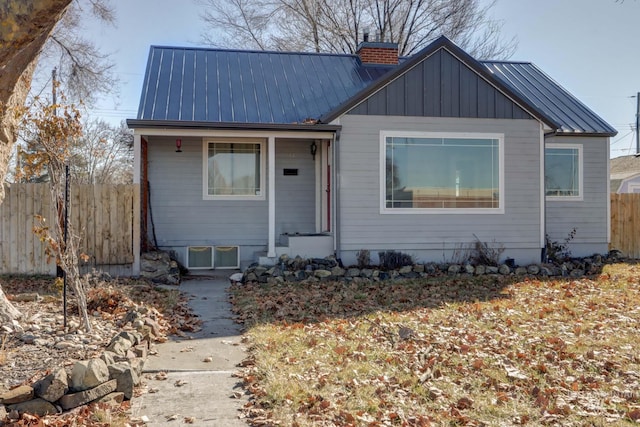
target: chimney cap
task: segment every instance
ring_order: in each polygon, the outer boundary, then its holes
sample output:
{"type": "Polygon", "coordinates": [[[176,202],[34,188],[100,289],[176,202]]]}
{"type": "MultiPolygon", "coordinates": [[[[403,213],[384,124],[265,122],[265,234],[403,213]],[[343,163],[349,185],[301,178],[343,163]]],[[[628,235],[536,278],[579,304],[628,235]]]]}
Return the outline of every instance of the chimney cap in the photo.
{"type": "Polygon", "coordinates": [[[364,41],[360,43],[359,43],[356,50],[358,51],[362,49],[363,48],[377,48],[394,49],[398,49],[398,43],[384,42],[376,42],[364,41]]]}

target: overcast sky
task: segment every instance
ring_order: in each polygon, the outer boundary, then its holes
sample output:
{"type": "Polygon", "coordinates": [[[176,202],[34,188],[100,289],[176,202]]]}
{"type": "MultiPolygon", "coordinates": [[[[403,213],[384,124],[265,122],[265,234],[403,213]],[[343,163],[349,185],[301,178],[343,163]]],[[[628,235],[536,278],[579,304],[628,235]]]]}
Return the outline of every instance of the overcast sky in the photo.
{"type": "MultiPolygon", "coordinates": [[[[640,89],[640,50],[637,46],[640,40],[640,0],[627,0],[623,2],[612,0],[498,0],[492,12],[495,18],[504,20],[503,33],[505,37],[518,37],[518,47],[511,59],[533,62],[617,129],[620,133],[612,139],[611,157],[635,153],[635,141],[632,127],[635,123],[636,103],[635,95],[640,89]]],[[[122,119],[136,116],[149,45],[198,46],[203,25],[199,17],[199,7],[191,0],[132,0],[115,2],[118,21],[117,29],[89,24],[87,31],[91,38],[107,52],[113,52],[117,68],[116,72],[121,81],[120,94],[103,101],[93,114],[117,123],[122,119]]]]}

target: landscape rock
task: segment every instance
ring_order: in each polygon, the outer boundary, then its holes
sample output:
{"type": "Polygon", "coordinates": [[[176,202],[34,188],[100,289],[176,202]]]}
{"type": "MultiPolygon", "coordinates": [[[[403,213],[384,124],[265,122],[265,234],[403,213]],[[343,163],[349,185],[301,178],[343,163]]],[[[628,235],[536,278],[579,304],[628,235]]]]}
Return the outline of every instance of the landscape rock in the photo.
{"type": "Polygon", "coordinates": [[[180,283],[180,271],[177,263],[173,260],[167,252],[159,251],[151,251],[142,253],[140,261],[141,267],[140,277],[147,278],[157,283],[176,285],[180,283]]]}
{"type": "Polygon", "coordinates": [[[479,276],[480,275],[484,275],[486,272],[486,266],[482,265],[479,265],[475,267],[474,274],[479,276]]]}
{"type": "Polygon", "coordinates": [[[529,274],[536,275],[540,273],[540,268],[538,265],[532,264],[527,267],[527,271],[529,274]]]}
{"type": "Polygon", "coordinates": [[[139,377],[136,372],[132,369],[130,365],[120,362],[122,363],[117,363],[108,367],[109,373],[109,378],[117,380],[117,386],[116,391],[124,393],[124,399],[130,400],[133,396],[134,388],[139,382],[139,377]]]}
{"type": "Polygon", "coordinates": [[[350,277],[356,277],[360,276],[360,269],[356,268],[349,268],[346,273],[345,276],[350,277]]]}
{"type": "Polygon", "coordinates": [[[504,275],[509,275],[511,272],[511,270],[509,266],[505,264],[502,264],[498,269],[499,274],[504,275]]]}
{"type": "Polygon", "coordinates": [[[68,374],[65,369],[58,369],[58,370],[50,374],[35,384],[34,389],[35,395],[50,402],[55,402],[68,392],[69,388],[68,374]]]}
{"type": "Polygon", "coordinates": [[[22,385],[13,389],[0,394],[0,403],[7,405],[19,403],[27,401],[33,398],[34,394],[34,391],[32,387],[27,385],[22,385]]]}
{"type": "Polygon", "coordinates": [[[124,338],[132,343],[133,347],[134,346],[139,344],[141,340],[141,336],[137,333],[132,331],[121,331],[117,336],[124,338]]]}
{"type": "Polygon", "coordinates": [[[51,403],[45,400],[40,398],[36,398],[31,400],[6,406],[10,411],[17,411],[21,416],[24,412],[32,415],[36,415],[41,417],[46,415],[58,413],[58,409],[51,403]]]}
{"type": "Polygon", "coordinates": [[[109,372],[106,363],[101,359],[94,359],[76,362],[72,370],[71,377],[71,389],[74,390],[81,391],[93,388],[109,379],[109,372]]]}
{"type": "Polygon", "coordinates": [[[336,277],[341,277],[345,275],[346,271],[346,270],[338,266],[336,266],[331,269],[331,275],[332,275],[336,277]]]}
{"type": "Polygon", "coordinates": [[[107,351],[110,351],[120,356],[126,356],[127,352],[133,345],[131,341],[123,337],[124,336],[116,335],[111,341],[107,347],[107,351]]]}
{"type": "Polygon", "coordinates": [[[120,392],[112,392],[100,398],[95,401],[97,403],[101,403],[116,407],[120,405],[123,402],[124,398],[124,393],[120,392]]]}
{"type": "Polygon", "coordinates": [[[331,276],[331,272],[327,270],[320,269],[314,271],[314,276],[320,278],[325,278],[331,276]]]}
{"type": "Polygon", "coordinates": [[[115,391],[117,387],[117,380],[109,380],[93,388],[75,393],[64,395],[59,401],[59,403],[64,410],[68,410],[88,403],[92,401],[105,396],[110,393],[115,391]]]}
{"type": "Polygon", "coordinates": [[[449,266],[447,271],[449,275],[454,275],[459,273],[461,269],[460,265],[456,264],[453,264],[449,266]]]}

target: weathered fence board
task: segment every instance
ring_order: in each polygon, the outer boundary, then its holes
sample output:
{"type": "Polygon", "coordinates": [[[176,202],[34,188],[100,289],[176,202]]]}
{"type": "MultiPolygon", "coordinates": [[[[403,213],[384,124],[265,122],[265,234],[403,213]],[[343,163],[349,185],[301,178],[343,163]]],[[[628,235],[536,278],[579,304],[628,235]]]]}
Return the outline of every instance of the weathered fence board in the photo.
{"type": "MultiPolygon", "coordinates": [[[[130,271],[134,258],[134,211],[137,185],[71,185],[69,197],[69,220],[80,237],[80,251],[89,256],[89,262],[83,267],[94,267],[109,271],[123,272],[130,271]]],[[[6,197],[0,205],[0,273],[29,274],[55,274],[55,262],[47,259],[44,245],[33,232],[33,227],[38,224],[36,214],[45,218],[48,225],[55,224],[57,216],[52,203],[48,184],[14,184],[6,187],[6,197]]]]}
{"type": "Polygon", "coordinates": [[[640,259],[640,194],[611,194],[611,248],[619,250],[625,255],[631,258],[640,259]]]}

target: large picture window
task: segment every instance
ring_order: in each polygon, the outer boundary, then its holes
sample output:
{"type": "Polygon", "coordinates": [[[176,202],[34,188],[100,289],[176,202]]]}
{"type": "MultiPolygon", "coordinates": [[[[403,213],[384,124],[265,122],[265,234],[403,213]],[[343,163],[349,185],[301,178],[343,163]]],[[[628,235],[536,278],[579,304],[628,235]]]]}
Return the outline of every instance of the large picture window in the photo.
{"type": "Polygon", "coordinates": [[[259,142],[218,142],[206,141],[205,146],[205,198],[224,198],[231,199],[264,198],[263,191],[263,144],[259,142]]]}
{"type": "Polygon", "coordinates": [[[436,212],[471,213],[475,210],[487,213],[503,212],[502,157],[502,135],[470,134],[459,135],[449,134],[410,134],[383,132],[382,136],[384,148],[383,186],[384,190],[383,212],[436,212]]]}
{"type": "Polygon", "coordinates": [[[582,198],[582,147],[578,145],[552,144],[547,144],[545,151],[545,194],[550,199],[561,199],[574,200],[582,198]]]}

